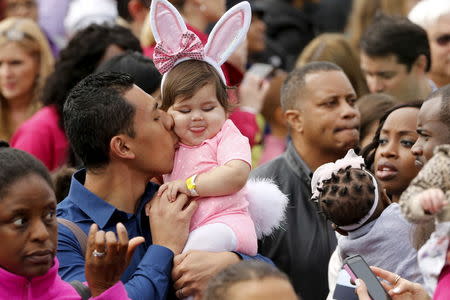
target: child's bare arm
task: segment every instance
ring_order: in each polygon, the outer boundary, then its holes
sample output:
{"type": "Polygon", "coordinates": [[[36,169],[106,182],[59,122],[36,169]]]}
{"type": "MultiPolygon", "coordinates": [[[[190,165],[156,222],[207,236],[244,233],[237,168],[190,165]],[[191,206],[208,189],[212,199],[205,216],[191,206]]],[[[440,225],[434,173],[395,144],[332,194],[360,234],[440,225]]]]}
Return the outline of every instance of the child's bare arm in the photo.
{"type": "Polygon", "coordinates": [[[197,175],[195,181],[197,194],[202,197],[213,196],[221,196],[235,193],[244,187],[247,181],[251,169],[249,164],[241,160],[231,160],[224,165],[215,168],[205,173],[197,175]]]}
{"type": "Polygon", "coordinates": [[[221,196],[235,193],[244,187],[247,181],[251,169],[248,163],[241,160],[232,160],[221,166],[219,166],[205,173],[197,174],[195,181],[196,191],[199,195],[192,195],[188,188],[185,180],[178,180],[165,183],[158,189],[158,196],[166,197],[170,201],[174,201],[178,193],[182,193],[191,196],[199,196],[203,197],[214,196],[221,196]]]}

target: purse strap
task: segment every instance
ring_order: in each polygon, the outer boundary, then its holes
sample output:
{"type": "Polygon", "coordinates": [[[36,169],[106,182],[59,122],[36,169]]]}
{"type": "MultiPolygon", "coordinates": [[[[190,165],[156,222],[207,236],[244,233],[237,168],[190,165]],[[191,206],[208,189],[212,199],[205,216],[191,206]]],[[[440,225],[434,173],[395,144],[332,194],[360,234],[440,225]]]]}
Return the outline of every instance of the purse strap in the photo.
{"type": "Polygon", "coordinates": [[[62,224],[68,228],[75,236],[80,246],[81,254],[82,252],[83,257],[85,257],[87,245],[87,236],[83,230],[77,225],[73,222],[69,220],[59,217],[58,216],[57,221],[60,224],[62,224]]]}

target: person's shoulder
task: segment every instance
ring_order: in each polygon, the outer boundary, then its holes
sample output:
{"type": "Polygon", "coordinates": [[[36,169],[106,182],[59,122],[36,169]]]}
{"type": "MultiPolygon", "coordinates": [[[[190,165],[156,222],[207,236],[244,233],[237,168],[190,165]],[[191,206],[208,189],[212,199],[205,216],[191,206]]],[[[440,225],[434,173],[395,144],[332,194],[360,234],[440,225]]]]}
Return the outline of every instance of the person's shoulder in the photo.
{"type": "Polygon", "coordinates": [[[281,155],[276,158],[258,167],[253,170],[252,171],[250,175],[252,178],[261,177],[272,177],[276,176],[281,173],[286,172],[287,165],[286,160],[283,155],[281,155]]]}

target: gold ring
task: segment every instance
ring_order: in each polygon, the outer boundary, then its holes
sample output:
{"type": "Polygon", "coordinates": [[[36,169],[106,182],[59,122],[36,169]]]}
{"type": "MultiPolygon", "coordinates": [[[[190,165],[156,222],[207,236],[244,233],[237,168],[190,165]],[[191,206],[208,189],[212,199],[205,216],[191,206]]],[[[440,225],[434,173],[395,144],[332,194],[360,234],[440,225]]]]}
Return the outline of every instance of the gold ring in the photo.
{"type": "Polygon", "coordinates": [[[393,286],[394,285],[395,286],[401,278],[401,276],[397,274],[394,280],[393,286]]]}

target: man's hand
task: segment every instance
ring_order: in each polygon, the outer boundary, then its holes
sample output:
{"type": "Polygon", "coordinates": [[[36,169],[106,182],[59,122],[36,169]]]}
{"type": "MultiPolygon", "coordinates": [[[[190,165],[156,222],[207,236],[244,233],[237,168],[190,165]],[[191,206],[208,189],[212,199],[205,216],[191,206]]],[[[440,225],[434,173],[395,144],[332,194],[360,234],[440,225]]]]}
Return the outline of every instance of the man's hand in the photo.
{"type": "Polygon", "coordinates": [[[174,287],[176,291],[183,289],[181,294],[185,297],[190,296],[195,296],[194,300],[200,300],[207,286],[208,281],[221,270],[231,264],[237,263],[241,260],[235,253],[229,252],[214,252],[196,251],[194,250],[175,256],[174,261],[174,266],[172,272],[172,278],[174,282],[174,287]]]}
{"type": "Polygon", "coordinates": [[[157,196],[159,196],[171,202],[175,201],[178,194],[180,193],[184,194],[188,196],[192,196],[186,185],[186,182],[183,180],[177,180],[175,181],[167,182],[160,186],[157,196]]]}
{"type": "Polygon", "coordinates": [[[196,201],[189,201],[188,197],[183,194],[179,194],[175,202],[170,202],[166,201],[160,197],[156,196],[146,205],[146,213],[149,217],[150,226],[153,243],[159,245],[169,248],[175,255],[180,254],[185,245],[189,232],[189,227],[191,218],[197,208],[197,204],[196,201]]]}

